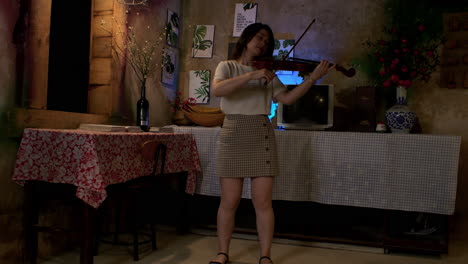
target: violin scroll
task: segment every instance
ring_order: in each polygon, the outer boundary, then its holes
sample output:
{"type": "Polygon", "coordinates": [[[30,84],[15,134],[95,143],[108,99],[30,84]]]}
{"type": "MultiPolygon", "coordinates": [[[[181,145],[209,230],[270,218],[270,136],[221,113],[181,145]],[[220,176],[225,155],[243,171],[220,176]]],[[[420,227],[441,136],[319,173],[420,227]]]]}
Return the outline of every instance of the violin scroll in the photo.
{"type": "Polygon", "coordinates": [[[347,77],[351,78],[352,77],[356,74],[356,70],[353,68],[351,68],[347,69],[337,64],[335,67],[336,70],[342,73],[347,77]]]}

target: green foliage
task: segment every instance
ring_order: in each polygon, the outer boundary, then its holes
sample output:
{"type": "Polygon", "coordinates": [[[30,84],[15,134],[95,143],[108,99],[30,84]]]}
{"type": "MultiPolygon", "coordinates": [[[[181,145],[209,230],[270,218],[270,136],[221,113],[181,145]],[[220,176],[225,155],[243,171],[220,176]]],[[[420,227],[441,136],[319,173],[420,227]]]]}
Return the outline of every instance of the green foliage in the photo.
{"type": "Polygon", "coordinates": [[[167,40],[168,44],[172,46],[176,46],[178,42],[178,36],[173,27],[171,23],[167,23],[166,26],[166,32],[167,40]]]}
{"type": "Polygon", "coordinates": [[[277,56],[276,54],[275,59],[281,60],[283,57],[287,55],[288,51],[286,50],[279,50],[277,56]]]}
{"type": "Polygon", "coordinates": [[[170,55],[169,54],[165,54],[164,56],[163,54],[162,63],[164,68],[166,72],[171,74],[173,73],[175,69],[175,65],[172,63],[172,59],[170,55]]]}
{"type": "Polygon", "coordinates": [[[280,49],[280,45],[281,45],[279,40],[275,39],[274,42],[274,48],[275,50],[280,49]]]}
{"type": "Polygon", "coordinates": [[[176,95],[176,97],[174,101],[167,99],[167,101],[170,106],[171,111],[174,112],[180,111],[184,109],[186,110],[190,109],[190,106],[196,105],[196,99],[191,97],[185,100],[182,99],[182,95],[181,92],[177,92],[176,95]]]}
{"type": "Polygon", "coordinates": [[[407,27],[397,26],[389,28],[385,27],[383,31],[383,38],[376,41],[367,41],[365,44],[369,52],[368,56],[371,63],[375,65],[379,72],[372,77],[376,85],[381,85],[386,88],[399,85],[408,88],[412,86],[414,80],[428,81],[432,73],[440,63],[438,48],[443,41],[440,35],[431,34],[425,30],[426,24],[421,22],[407,27]]]}
{"type": "Polygon", "coordinates": [[[294,39],[290,39],[288,40],[284,40],[283,43],[283,48],[286,48],[290,46],[294,46],[295,42],[295,41],[294,39]]]}
{"type": "Polygon", "coordinates": [[[375,54],[373,54],[371,49],[376,49],[383,50],[383,47],[378,48],[378,45],[371,45],[381,40],[387,41],[388,53],[382,54],[383,56],[390,57],[391,48],[396,47],[402,47],[404,46],[396,41],[406,38],[412,47],[423,47],[429,50],[434,50],[436,45],[443,43],[443,13],[450,12],[462,12],[468,10],[468,4],[464,1],[415,0],[387,0],[385,3],[385,15],[384,20],[385,26],[382,30],[383,38],[376,41],[367,40],[363,43],[368,53],[363,57],[353,59],[353,65],[366,74],[373,81],[372,85],[379,85],[379,73],[381,69],[381,63],[375,60],[375,54]],[[421,24],[424,28],[423,32],[416,30],[421,24]]]}
{"type": "Polygon", "coordinates": [[[194,74],[202,80],[201,85],[201,86],[195,89],[196,99],[202,98],[202,103],[207,103],[209,99],[209,87],[210,71],[208,70],[197,70],[194,74]]]}
{"type": "Polygon", "coordinates": [[[192,46],[194,50],[193,52],[193,56],[195,56],[198,50],[205,50],[211,47],[213,43],[212,42],[211,40],[203,40],[206,36],[207,32],[207,27],[203,25],[198,25],[195,30],[193,40],[193,46],[192,46]]]}
{"type": "Polygon", "coordinates": [[[418,0],[408,1],[394,1],[387,1],[386,12],[388,16],[385,21],[386,22],[380,39],[372,41],[368,40],[364,43],[368,51],[367,56],[364,61],[365,63],[361,69],[367,72],[374,85],[378,86],[391,87],[399,85],[410,87],[413,80],[419,80],[428,81],[432,73],[436,68],[440,62],[437,50],[439,46],[443,43],[442,32],[442,17],[440,12],[435,8],[428,5],[430,1],[422,1],[418,0]]]}
{"type": "Polygon", "coordinates": [[[172,24],[177,28],[179,28],[179,18],[177,14],[178,13],[172,13],[171,15],[170,22],[171,20],[171,24],[172,24]]]}
{"type": "Polygon", "coordinates": [[[254,8],[257,4],[258,3],[245,3],[243,6],[244,11],[254,8]]]}
{"type": "Polygon", "coordinates": [[[363,45],[366,51],[364,55],[352,61],[354,67],[367,75],[371,85],[376,87],[378,95],[385,100],[384,104],[394,104],[395,86],[400,85],[411,87],[414,80],[428,81],[431,75],[436,69],[440,62],[440,57],[437,52],[440,45],[444,42],[443,33],[443,13],[458,10],[467,9],[467,4],[461,4],[457,1],[417,0],[386,0],[385,8],[384,26],[379,36],[364,41],[363,45]]]}
{"type": "Polygon", "coordinates": [[[275,38],[275,51],[278,50],[277,54],[275,56],[274,54],[274,59],[278,60],[282,60],[289,52],[289,51],[287,48],[294,45],[295,41],[296,40],[291,39],[287,40],[281,40],[283,41],[277,40],[275,38]]]}
{"type": "Polygon", "coordinates": [[[177,13],[172,13],[166,25],[166,30],[167,44],[171,46],[177,46],[179,39],[178,33],[179,23],[179,18],[177,13]]]}

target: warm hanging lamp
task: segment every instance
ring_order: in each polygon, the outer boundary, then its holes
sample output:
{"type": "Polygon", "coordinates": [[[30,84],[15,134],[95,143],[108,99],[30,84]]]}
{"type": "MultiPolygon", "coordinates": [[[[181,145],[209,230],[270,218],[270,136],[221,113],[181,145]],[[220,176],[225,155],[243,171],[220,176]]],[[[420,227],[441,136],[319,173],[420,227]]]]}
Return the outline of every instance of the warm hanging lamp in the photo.
{"type": "Polygon", "coordinates": [[[148,0],[116,0],[120,3],[126,5],[147,5],[148,0]]]}

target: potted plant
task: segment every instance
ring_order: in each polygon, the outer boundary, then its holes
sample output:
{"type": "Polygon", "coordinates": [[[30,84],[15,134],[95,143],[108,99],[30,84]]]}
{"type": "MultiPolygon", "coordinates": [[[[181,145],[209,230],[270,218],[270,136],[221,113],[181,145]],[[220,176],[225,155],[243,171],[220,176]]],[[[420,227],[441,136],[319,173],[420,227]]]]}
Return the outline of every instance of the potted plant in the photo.
{"type": "MultiPolygon", "coordinates": [[[[439,49],[444,40],[441,29],[441,22],[437,23],[433,18],[442,18],[428,8],[425,13],[417,14],[415,5],[418,1],[410,3],[399,1],[391,1],[391,6],[386,7],[388,17],[380,35],[375,39],[364,41],[365,53],[363,58],[355,60],[354,65],[366,74],[371,85],[375,87],[378,100],[377,121],[383,121],[387,118],[387,125],[391,126],[385,112],[391,105],[406,105],[407,93],[412,90],[414,86],[429,81],[433,72],[437,70],[440,63],[439,49]]],[[[414,124],[409,124],[410,120],[404,120],[399,116],[392,119],[397,119],[409,132],[414,124]]],[[[416,116],[412,113],[409,117],[416,120],[416,116]]],[[[399,109],[397,111],[409,111],[405,106],[405,110],[399,109]]]]}
{"type": "Polygon", "coordinates": [[[187,125],[191,123],[190,120],[185,117],[183,110],[195,105],[196,105],[196,99],[194,98],[189,98],[185,100],[182,99],[182,94],[181,92],[177,92],[174,100],[167,100],[171,110],[174,114],[173,118],[173,122],[178,125],[187,125]]]}

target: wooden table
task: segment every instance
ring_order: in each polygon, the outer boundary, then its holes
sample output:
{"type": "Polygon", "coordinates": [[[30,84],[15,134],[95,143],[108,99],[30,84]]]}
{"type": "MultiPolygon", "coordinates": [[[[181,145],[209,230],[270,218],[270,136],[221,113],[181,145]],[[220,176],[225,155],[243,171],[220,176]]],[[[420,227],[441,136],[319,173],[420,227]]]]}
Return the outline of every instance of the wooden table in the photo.
{"type": "Polygon", "coordinates": [[[107,197],[106,187],[110,185],[124,182],[150,174],[152,170],[152,163],[141,156],[140,151],[141,144],[148,140],[164,140],[168,150],[166,158],[165,173],[187,172],[186,193],[194,194],[196,178],[201,171],[200,162],[195,141],[191,134],[155,133],[103,132],[78,130],[42,129],[25,129],[17,155],[16,163],[12,179],[20,184],[25,185],[26,196],[25,205],[25,255],[27,263],[35,263],[37,252],[37,232],[34,227],[38,222],[38,212],[35,206],[34,186],[42,186],[35,183],[57,183],[69,185],[76,191],[74,195],[83,202],[83,217],[80,263],[93,263],[92,241],[93,237],[93,223],[95,211],[107,197]]]}

